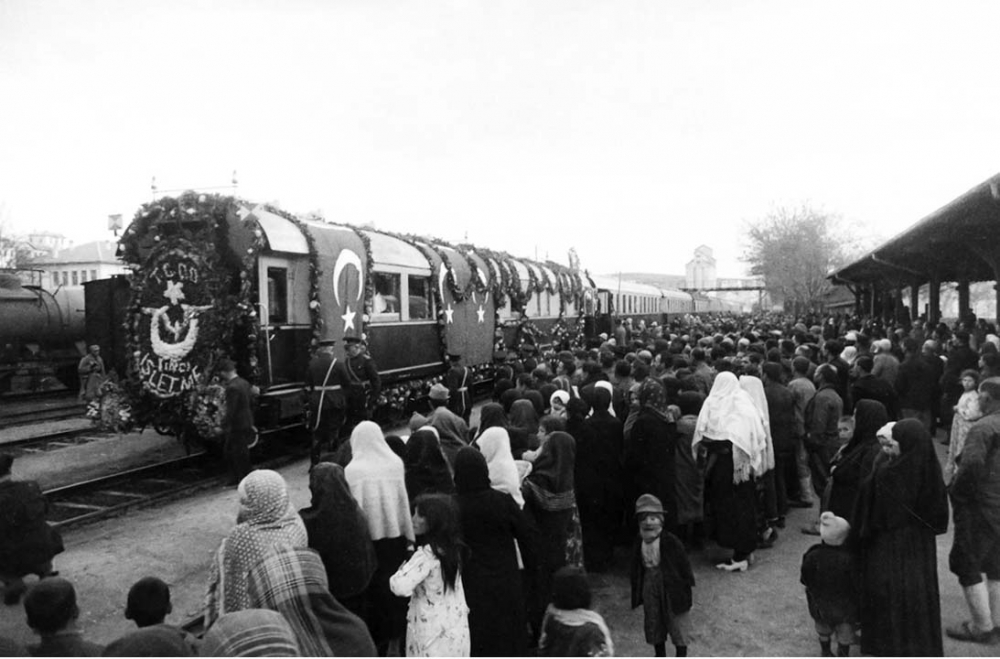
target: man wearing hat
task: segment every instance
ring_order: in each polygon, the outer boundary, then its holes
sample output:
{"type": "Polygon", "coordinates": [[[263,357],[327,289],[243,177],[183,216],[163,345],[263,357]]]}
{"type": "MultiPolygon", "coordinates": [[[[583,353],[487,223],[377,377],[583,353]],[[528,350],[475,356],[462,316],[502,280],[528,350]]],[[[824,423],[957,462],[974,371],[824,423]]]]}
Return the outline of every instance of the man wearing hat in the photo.
{"type": "Polygon", "coordinates": [[[312,436],[311,447],[311,464],[317,464],[324,450],[331,451],[336,449],[346,415],[346,405],[345,388],[351,383],[345,364],[333,356],[334,340],[324,340],[319,342],[316,354],[310,359],[304,381],[309,408],[309,428],[312,436]]]}
{"type": "Polygon", "coordinates": [[[448,358],[451,363],[451,367],[444,377],[444,384],[449,392],[448,406],[450,410],[460,417],[468,424],[472,408],[472,400],[470,392],[471,374],[468,368],[462,364],[462,355],[449,353],[448,358]]]}
{"type": "Polygon", "coordinates": [[[237,485],[251,470],[249,448],[253,440],[254,431],[252,405],[253,392],[249,382],[238,376],[235,363],[229,359],[222,359],[218,364],[218,370],[225,385],[225,412],[222,425],[224,433],[223,456],[230,474],[227,485],[237,485]]]}
{"type": "Polygon", "coordinates": [[[448,388],[440,383],[436,383],[430,388],[429,399],[434,411],[427,417],[428,424],[437,430],[442,451],[449,463],[453,467],[458,451],[469,444],[469,428],[463,419],[449,409],[448,403],[450,396],[448,388]]]}
{"type": "Polygon", "coordinates": [[[381,392],[381,382],[377,366],[367,351],[365,342],[359,337],[348,336],[344,338],[347,357],[345,364],[349,379],[349,385],[346,390],[347,416],[342,435],[347,436],[360,421],[368,420],[381,392]]]}

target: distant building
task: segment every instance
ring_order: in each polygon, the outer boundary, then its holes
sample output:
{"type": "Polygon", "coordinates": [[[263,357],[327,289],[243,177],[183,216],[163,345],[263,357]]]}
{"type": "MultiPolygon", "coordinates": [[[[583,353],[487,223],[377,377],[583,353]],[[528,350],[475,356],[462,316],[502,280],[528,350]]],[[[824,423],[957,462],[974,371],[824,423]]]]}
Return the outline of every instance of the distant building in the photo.
{"type": "Polygon", "coordinates": [[[62,234],[42,231],[30,233],[18,239],[23,247],[25,256],[31,261],[42,258],[52,258],[62,251],[70,248],[72,242],[62,234]]]}
{"type": "Polygon", "coordinates": [[[700,245],[695,251],[694,258],[686,264],[686,288],[701,289],[711,289],[717,287],[716,262],[711,248],[705,245],[700,245]]]}
{"type": "Polygon", "coordinates": [[[117,257],[115,243],[110,241],[94,241],[60,251],[52,256],[40,257],[32,260],[31,267],[43,271],[43,286],[51,290],[61,287],[71,287],[82,286],[85,282],[109,277],[116,274],[124,274],[129,271],[117,257]]]}

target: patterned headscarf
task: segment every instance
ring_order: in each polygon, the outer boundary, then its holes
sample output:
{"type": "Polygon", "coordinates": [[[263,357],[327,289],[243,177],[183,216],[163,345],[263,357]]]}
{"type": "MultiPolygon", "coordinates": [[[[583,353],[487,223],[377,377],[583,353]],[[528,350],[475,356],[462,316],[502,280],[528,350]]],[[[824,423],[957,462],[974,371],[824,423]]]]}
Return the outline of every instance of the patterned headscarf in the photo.
{"type": "Polygon", "coordinates": [[[206,632],[201,648],[201,656],[218,657],[290,657],[299,656],[300,650],[293,631],[283,616],[273,611],[256,609],[250,609],[223,615],[206,632]]]}
{"type": "Polygon", "coordinates": [[[350,612],[331,595],[323,563],[313,550],[303,549],[297,550],[283,549],[272,553],[256,565],[250,574],[248,590],[252,606],[279,612],[290,625],[298,641],[303,656],[375,656],[376,650],[367,628],[362,620],[350,612]]]}
{"type": "Polygon", "coordinates": [[[250,569],[276,547],[305,548],[309,543],[304,523],[290,504],[284,479],[276,472],[268,470],[255,470],[242,480],[238,489],[241,507],[236,527],[220,544],[211,567],[206,603],[206,623],[210,625],[222,614],[250,608],[246,590],[246,582],[250,569]]]}
{"type": "Polygon", "coordinates": [[[669,422],[673,420],[669,412],[666,391],[662,384],[656,379],[652,377],[647,377],[640,386],[638,394],[639,405],[642,410],[648,410],[665,421],[669,422]]]}

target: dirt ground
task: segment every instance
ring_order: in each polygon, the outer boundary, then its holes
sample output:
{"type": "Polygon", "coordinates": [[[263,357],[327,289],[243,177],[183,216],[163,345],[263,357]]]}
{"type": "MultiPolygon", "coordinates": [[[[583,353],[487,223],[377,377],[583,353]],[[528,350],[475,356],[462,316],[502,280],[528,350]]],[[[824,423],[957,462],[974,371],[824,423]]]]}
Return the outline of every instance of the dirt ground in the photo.
{"type": "MultiPolygon", "coordinates": [[[[66,552],[56,558],[56,568],[76,585],[85,635],[97,642],[107,643],[133,628],[123,617],[126,595],[130,585],[143,576],[156,575],[171,586],[174,610],[169,620],[177,623],[200,612],[210,561],[217,544],[232,527],[238,506],[235,488],[217,489],[66,533],[66,552]]],[[[712,546],[691,556],[697,582],[691,616],[694,630],[689,652],[694,656],[818,656],[819,648],[798,577],[802,554],[818,539],[798,532],[816,514],[814,510],[793,510],[774,548],[756,552],[756,562],[747,573],[722,573],[713,567],[727,553],[712,546]]],[[[642,611],[629,609],[628,549],[618,547],[614,569],[606,574],[591,576],[596,608],[607,618],[619,656],[652,656],[652,648],[643,642],[642,611]]],[[[951,532],[938,538],[938,566],[942,600],[942,622],[946,625],[968,617],[958,582],[947,568],[947,555],[951,545],[951,532]]],[[[308,460],[304,459],[280,470],[289,483],[293,505],[299,508],[309,505],[308,460]]],[[[32,632],[25,626],[22,606],[0,606],[0,634],[25,643],[33,642],[32,632]]],[[[952,656],[1000,656],[1000,647],[955,642],[945,638],[945,653],[952,656]]],[[[98,457],[68,451],[59,453],[61,464],[50,464],[49,480],[61,480],[58,474],[73,469],[73,462],[91,464],[102,461],[98,457]]],[[[92,448],[106,459],[118,454],[112,445],[92,448]]],[[[148,448],[157,451],[168,448],[150,437],[148,448]]],[[[29,461],[31,477],[39,477],[40,464],[29,461]]],[[[126,453],[135,454],[142,446],[133,442],[126,453]]],[[[27,477],[19,468],[15,462],[15,475],[27,477]]]]}

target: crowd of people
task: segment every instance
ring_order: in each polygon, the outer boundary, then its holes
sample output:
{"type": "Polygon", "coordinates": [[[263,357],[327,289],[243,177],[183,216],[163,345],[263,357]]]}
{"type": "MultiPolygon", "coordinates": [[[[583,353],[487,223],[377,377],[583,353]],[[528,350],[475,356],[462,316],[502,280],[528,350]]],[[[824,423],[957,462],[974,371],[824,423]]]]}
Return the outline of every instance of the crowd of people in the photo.
{"type": "MultiPolygon", "coordinates": [[[[157,578],[142,579],[129,593],[126,614],[140,628],[102,649],[106,655],[305,656],[610,656],[615,648],[607,624],[592,608],[587,576],[629,563],[632,608],[642,607],[643,636],[656,656],[666,656],[668,639],[682,657],[695,637],[689,613],[697,604],[695,576],[687,555],[711,542],[731,552],[715,566],[725,574],[752,571],[756,554],[776,545],[790,507],[814,509],[814,522],[799,529],[820,539],[802,558],[801,577],[823,656],[848,656],[856,643],[864,655],[943,655],[936,537],[946,531],[953,510],[955,540],[948,562],[965,592],[971,619],[947,626],[948,635],[967,642],[1000,644],[1000,338],[987,323],[900,326],[857,318],[817,319],[768,315],[678,319],[668,326],[618,324],[613,332],[574,350],[524,348],[499,360],[492,397],[470,429],[466,392],[440,384],[431,388],[427,413],[412,415],[407,439],[386,434],[372,421],[356,423],[348,440],[315,457],[309,476],[312,504],[299,512],[291,508],[286,481],[274,471],[253,470],[239,482],[240,508],[211,565],[205,605],[206,634],[200,641],[163,622],[170,611],[169,589],[157,578]],[[943,470],[933,439],[937,431],[949,448],[943,470]]],[[[102,650],[80,637],[73,585],[52,573],[51,551],[37,553],[35,562],[13,561],[25,551],[11,531],[33,516],[0,500],[0,569],[10,604],[20,600],[26,573],[43,577],[23,598],[29,624],[42,638],[33,655],[95,654],[102,650]]],[[[10,481],[10,463],[0,478],[0,499],[10,481]]]]}

